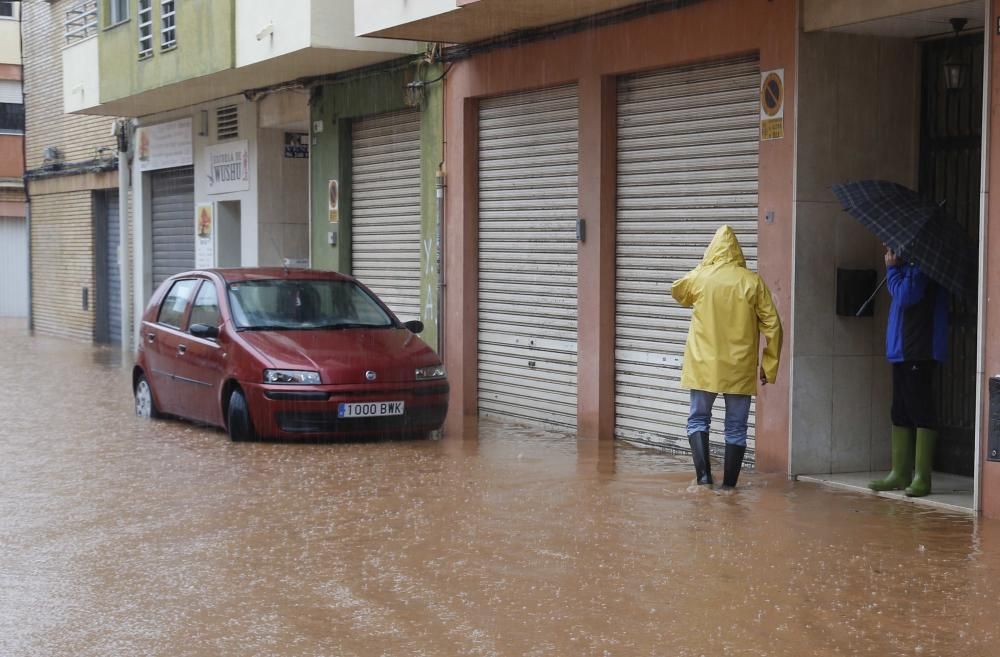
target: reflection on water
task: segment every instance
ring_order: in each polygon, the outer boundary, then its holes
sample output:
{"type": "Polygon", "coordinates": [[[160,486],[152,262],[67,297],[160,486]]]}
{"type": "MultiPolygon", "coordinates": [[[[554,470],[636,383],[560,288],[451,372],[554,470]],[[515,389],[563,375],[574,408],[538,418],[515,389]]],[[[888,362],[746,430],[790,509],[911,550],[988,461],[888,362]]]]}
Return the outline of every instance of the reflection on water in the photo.
{"type": "Polygon", "coordinates": [[[910,505],[747,473],[736,495],[720,495],[694,486],[687,459],[651,450],[577,440],[572,436],[484,421],[440,440],[335,444],[230,443],[222,432],[179,422],[142,422],[131,415],[129,370],[103,350],[8,331],[0,335],[0,359],[8,376],[0,404],[3,457],[0,467],[0,656],[212,655],[597,655],[789,655],[996,655],[992,608],[1000,593],[997,525],[910,505]]]}

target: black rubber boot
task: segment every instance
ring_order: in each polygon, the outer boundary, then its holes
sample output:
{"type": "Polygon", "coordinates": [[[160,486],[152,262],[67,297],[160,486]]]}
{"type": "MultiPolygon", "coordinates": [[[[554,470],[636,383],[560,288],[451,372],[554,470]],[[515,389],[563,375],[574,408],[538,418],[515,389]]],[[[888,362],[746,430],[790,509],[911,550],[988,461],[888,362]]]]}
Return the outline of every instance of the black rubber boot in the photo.
{"type": "Polygon", "coordinates": [[[697,480],[698,485],[711,485],[713,482],[709,457],[709,434],[706,432],[697,432],[689,435],[689,443],[691,447],[693,460],[696,472],[697,480]]]}
{"type": "Polygon", "coordinates": [[[724,474],[723,489],[730,489],[735,488],[741,470],[746,447],[742,446],[732,445],[727,443],[725,447],[724,474]]]}

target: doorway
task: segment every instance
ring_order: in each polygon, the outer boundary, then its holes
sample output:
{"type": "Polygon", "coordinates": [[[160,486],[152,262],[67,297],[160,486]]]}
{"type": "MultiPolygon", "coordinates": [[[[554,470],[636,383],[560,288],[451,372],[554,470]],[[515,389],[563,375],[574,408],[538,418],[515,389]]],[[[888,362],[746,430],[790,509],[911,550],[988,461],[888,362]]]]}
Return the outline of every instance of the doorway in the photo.
{"type": "Polygon", "coordinates": [[[242,265],[241,224],[241,201],[222,201],[217,203],[218,226],[217,245],[217,258],[216,263],[218,267],[238,267],[242,265]]]}
{"type": "MultiPolygon", "coordinates": [[[[982,32],[924,42],[922,49],[921,117],[919,191],[926,199],[942,206],[947,218],[964,228],[970,241],[978,245],[980,222],[980,205],[979,198],[982,146],[983,76],[984,44],[982,32]],[[960,88],[947,90],[944,77],[945,62],[961,63],[963,73],[960,88]]],[[[936,385],[940,431],[934,458],[936,471],[973,477],[975,458],[977,326],[978,320],[976,301],[952,297],[949,339],[949,360],[938,369],[936,385]]]]}

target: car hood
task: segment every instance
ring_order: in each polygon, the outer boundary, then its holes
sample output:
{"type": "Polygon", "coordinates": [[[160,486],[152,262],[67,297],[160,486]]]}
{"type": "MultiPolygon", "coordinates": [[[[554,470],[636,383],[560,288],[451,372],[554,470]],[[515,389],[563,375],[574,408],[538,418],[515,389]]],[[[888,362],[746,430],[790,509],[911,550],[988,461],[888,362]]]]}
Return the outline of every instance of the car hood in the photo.
{"type": "Polygon", "coordinates": [[[350,329],[287,331],[244,331],[239,335],[249,346],[270,361],[273,368],[319,371],[323,384],[405,382],[415,380],[414,368],[437,364],[441,360],[422,340],[407,329],[350,329]],[[376,380],[371,382],[365,377],[368,371],[375,372],[376,380]]]}

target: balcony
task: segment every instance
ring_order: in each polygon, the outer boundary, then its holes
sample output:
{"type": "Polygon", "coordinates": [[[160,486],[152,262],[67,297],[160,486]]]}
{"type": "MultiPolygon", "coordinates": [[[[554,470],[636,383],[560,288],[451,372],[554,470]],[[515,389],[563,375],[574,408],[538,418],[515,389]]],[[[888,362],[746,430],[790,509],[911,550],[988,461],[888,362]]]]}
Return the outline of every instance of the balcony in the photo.
{"type": "Polygon", "coordinates": [[[635,0],[521,0],[381,0],[374,2],[367,0],[354,0],[356,34],[365,36],[448,43],[467,43],[480,41],[516,31],[569,21],[599,14],[639,3],[635,0]]]}
{"type": "Polygon", "coordinates": [[[63,101],[64,111],[68,113],[83,113],[98,106],[100,102],[99,56],[98,43],[97,0],[84,0],[73,4],[65,11],[63,39],[64,45],[61,55],[63,76],[63,101]]]}
{"type": "Polygon", "coordinates": [[[302,78],[340,72],[419,52],[421,45],[410,41],[359,38],[354,35],[354,7],[351,0],[301,0],[281,4],[268,0],[168,3],[157,0],[144,10],[143,19],[156,28],[144,34],[141,45],[134,20],[103,28],[98,35],[100,67],[100,102],[96,104],[72,99],[72,92],[89,97],[92,80],[82,78],[73,62],[64,62],[65,86],[69,111],[120,116],[143,116],[180,108],[302,78]]]}

